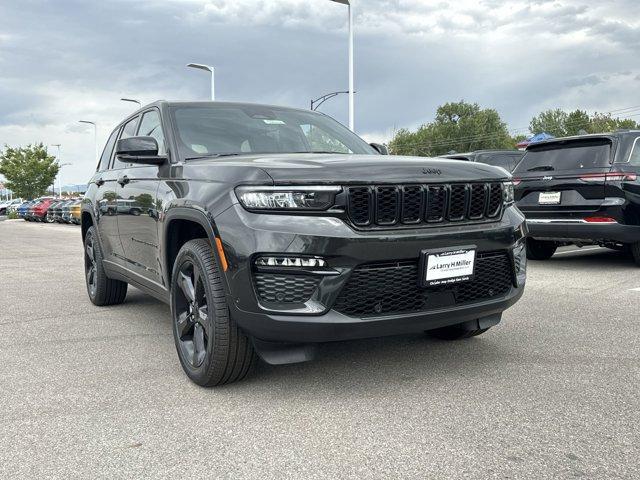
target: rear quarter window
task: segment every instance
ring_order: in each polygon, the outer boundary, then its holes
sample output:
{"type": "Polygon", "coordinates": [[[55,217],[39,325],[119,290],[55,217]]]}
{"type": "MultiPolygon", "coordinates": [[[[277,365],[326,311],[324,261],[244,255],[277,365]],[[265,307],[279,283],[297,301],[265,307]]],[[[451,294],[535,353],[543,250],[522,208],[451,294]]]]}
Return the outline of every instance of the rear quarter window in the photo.
{"type": "Polygon", "coordinates": [[[639,137],[635,139],[629,159],[629,164],[636,166],[640,166],[640,137],[639,137]]]}

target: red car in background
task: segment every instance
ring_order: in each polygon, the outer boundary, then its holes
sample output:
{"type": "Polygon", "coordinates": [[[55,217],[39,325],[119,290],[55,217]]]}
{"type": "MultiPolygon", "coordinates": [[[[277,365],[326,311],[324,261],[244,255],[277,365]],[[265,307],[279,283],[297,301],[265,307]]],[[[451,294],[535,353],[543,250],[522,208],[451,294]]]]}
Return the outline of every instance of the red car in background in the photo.
{"type": "Polygon", "coordinates": [[[55,199],[51,197],[47,197],[38,200],[35,204],[30,207],[29,210],[28,216],[25,216],[27,220],[44,222],[46,218],[47,213],[50,206],[55,199]]]}

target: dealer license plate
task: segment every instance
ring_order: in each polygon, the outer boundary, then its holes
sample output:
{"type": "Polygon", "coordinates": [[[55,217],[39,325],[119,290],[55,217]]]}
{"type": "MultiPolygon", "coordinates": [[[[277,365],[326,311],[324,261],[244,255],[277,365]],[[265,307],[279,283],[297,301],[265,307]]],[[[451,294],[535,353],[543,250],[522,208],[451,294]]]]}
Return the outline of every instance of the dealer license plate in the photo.
{"type": "Polygon", "coordinates": [[[539,195],[539,205],[556,205],[561,203],[561,192],[541,192],[539,195]]]}
{"type": "Polygon", "coordinates": [[[476,248],[468,248],[464,248],[433,251],[424,251],[422,264],[423,266],[423,286],[433,286],[458,283],[468,281],[473,278],[476,252],[476,248]]]}

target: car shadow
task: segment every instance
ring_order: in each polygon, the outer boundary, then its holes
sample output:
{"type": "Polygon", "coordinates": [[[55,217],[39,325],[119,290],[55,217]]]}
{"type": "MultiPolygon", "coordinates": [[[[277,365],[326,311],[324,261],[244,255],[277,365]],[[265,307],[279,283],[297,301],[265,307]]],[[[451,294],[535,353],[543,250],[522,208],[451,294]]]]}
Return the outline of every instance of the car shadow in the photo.
{"type": "Polygon", "coordinates": [[[376,395],[382,391],[396,388],[401,384],[409,387],[413,384],[423,386],[430,384],[441,387],[443,383],[465,381],[478,375],[504,354],[503,347],[491,331],[485,338],[480,337],[454,342],[447,342],[433,339],[424,334],[407,335],[320,344],[317,357],[312,361],[298,364],[274,366],[261,362],[257,366],[255,374],[246,381],[253,388],[271,389],[275,386],[280,393],[299,395],[300,391],[319,391],[338,394],[346,392],[367,395],[376,395]]]}
{"type": "MultiPolygon", "coordinates": [[[[399,385],[416,383],[422,386],[433,382],[434,387],[453,381],[465,381],[480,374],[505,355],[504,346],[500,340],[501,333],[499,326],[479,337],[451,342],[434,339],[423,333],[319,344],[316,358],[309,362],[287,365],[270,365],[260,360],[256,364],[253,374],[241,382],[223,387],[224,392],[248,389],[263,391],[269,395],[300,395],[301,392],[345,393],[374,394],[382,390],[395,388],[399,385]]],[[[158,329],[168,336],[173,336],[169,307],[135,288],[131,288],[124,306],[129,309],[131,318],[141,318],[136,313],[145,311],[144,317],[159,322],[158,329]]],[[[167,345],[158,345],[157,358],[167,353],[167,345]]]]}

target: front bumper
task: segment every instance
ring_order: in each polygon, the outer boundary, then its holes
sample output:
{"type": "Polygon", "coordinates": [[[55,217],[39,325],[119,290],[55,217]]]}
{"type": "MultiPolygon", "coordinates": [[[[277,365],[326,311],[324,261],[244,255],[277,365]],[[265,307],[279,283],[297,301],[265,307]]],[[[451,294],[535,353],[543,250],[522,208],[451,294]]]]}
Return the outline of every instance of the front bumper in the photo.
{"type": "Polygon", "coordinates": [[[425,249],[451,248],[474,245],[478,253],[502,251],[507,253],[512,261],[514,247],[521,248],[526,229],[523,216],[517,208],[506,208],[500,221],[490,224],[422,228],[413,230],[355,231],[341,220],[329,217],[255,214],[247,212],[240,205],[235,205],[215,218],[216,227],[223,244],[228,266],[225,278],[232,316],[244,331],[257,339],[275,342],[322,342],[390,335],[422,331],[499,314],[517,301],[523,293],[526,271],[521,268],[506,292],[498,297],[465,304],[405,313],[386,312],[380,315],[348,316],[333,309],[335,302],[356,267],[377,262],[392,262],[415,261],[425,249]],[[254,261],[257,256],[269,254],[304,255],[323,257],[334,273],[322,278],[311,297],[298,303],[282,303],[265,301],[256,290],[254,261]]]}
{"type": "Polygon", "coordinates": [[[591,223],[578,219],[574,220],[560,219],[556,220],[552,219],[537,219],[527,219],[527,225],[530,237],[540,240],[546,240],[570,242],[584,242],[605,243],[609,242],[630,243],[640,242],[640,227],[621,224],[619,223],[591,223]]]}

